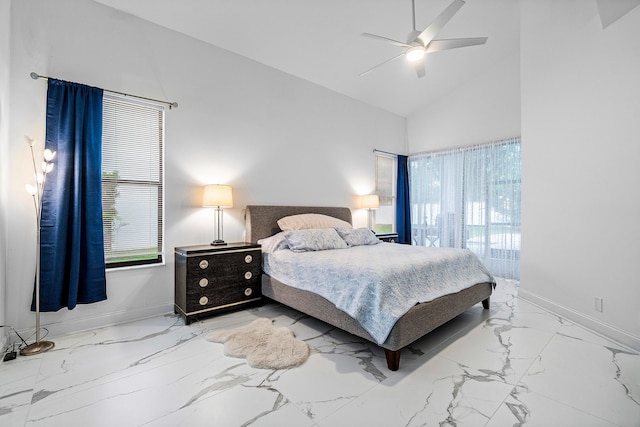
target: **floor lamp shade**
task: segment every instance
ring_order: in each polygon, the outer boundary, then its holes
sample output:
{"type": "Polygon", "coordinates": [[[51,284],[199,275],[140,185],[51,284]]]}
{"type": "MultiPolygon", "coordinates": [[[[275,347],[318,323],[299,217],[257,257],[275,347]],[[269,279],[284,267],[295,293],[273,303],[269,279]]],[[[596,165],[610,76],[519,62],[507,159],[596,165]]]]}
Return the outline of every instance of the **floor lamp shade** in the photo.
{"type": "Polygon", "coordinates": [[[210,244],[215,246],[222,245],[226,245],[223,239],[223,215],[222,208],[228,208],[233,207],[233,199],[231,186],[214,184],[204,186],[203,207],[215,207],[214,226],[215,234],[214,239],[210,244]]]}

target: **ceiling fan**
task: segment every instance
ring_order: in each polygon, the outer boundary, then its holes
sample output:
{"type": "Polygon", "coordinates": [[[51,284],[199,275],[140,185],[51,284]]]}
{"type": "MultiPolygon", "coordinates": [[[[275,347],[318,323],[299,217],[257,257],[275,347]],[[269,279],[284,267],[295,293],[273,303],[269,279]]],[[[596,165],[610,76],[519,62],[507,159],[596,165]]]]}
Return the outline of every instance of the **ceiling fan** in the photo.
{"type": "Polygon", "coordinates": [[[405,48],[404,52],[377,65],[367,70],[360,74],[360,77],[387,63],[404,56],[414,67],[419,78],[425,76],[425,70],[424,59],[426,54],[451,49],[485,44],[488,37],[464,38],[441,40],[434,39],[444,26],[465,3],[463,0],[454,0],[426,29],[421,32],[416,29],[415,20],[415,0],[412,0],[412,8],[413,30],[407,38],[407,42],[403,42],[374,34],[366,33],[360,34],[363,36],[387,42],[405,48]]]}

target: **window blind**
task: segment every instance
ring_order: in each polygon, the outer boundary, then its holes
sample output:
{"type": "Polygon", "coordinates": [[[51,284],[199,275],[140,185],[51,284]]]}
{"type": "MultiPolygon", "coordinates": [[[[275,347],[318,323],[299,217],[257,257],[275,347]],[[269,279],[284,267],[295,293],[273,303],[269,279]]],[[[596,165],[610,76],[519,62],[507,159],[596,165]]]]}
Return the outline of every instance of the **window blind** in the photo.
{"type": "Polygon", "coordinates": [[[103,103],[102,193],[103,199],[103,217],[105,256],[108,268],[155,263],[162,262],[163,248],[163,162],[164,110],[162,106],[138,101],[105,92],[103,103]]]}
{"type": "Polygon", "coordinates": [[[374,231],[382,233],[396,232],[396,220],[395,216],[396,206],[397,161],[395,156],[380,154],[375,154],[376,166],[376,193],[379,197],[380,207],[374,211],[375,221],[374,231]]]}

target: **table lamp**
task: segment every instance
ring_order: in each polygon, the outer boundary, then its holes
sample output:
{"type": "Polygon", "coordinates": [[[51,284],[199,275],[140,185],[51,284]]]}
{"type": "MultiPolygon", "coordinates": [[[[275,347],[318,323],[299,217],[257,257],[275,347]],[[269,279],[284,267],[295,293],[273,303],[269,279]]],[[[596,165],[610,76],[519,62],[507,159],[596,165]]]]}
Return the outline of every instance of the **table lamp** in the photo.
{"type": "Polygon", "coordinates": [[[376,194],[366,195],[362,196],[361,201],[361,207],[368,209],[368,228],[373,231],[373,209],[376,209],[380,207],[379,200],[379,196],[376,194]]]}
{"type": "Polygon", "coordinates": [[[223,239],[223,208],[228,208],[233,207],[232,187],[227,185],[212,184],[204,186],[203,207],[215,207],[214,224],[214,228],[215,232],[214,239],[211,243],[212,246],[226,245],[226,243],[223,239]]]}

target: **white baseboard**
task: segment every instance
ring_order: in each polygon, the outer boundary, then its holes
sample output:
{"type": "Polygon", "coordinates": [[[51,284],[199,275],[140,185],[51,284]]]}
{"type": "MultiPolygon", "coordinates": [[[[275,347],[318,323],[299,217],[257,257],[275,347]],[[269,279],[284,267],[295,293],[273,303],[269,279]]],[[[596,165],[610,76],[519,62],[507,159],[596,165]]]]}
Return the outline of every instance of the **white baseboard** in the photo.
{"type": "MultiPolygon", "coordinates": [[[[57,322],[47,323],[42,323],[40,327],[48,329],[48,338],[66,335],[73,333],[105,327],[129,322],[166,314],[173,313],[173,303],[139,309],[129,309],[96,316],[89,316],[82,318],[74,319],[70,322],[68,319],[57,322]]],[[[27,336],[35,329],[32,327],[17,331],[23,336],[27,336]]]]}
{"type": "Polygon", "coordinates": [[[518,291],[518,296],[525,300],[568,319],[579,325],[591,330],[636,352],[640,352],[640,337],[634,335],[621,330],[604,323],[594,318],[530,292],[520,287],[518,291]]]}

